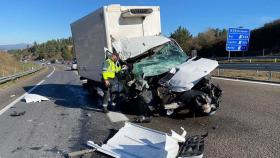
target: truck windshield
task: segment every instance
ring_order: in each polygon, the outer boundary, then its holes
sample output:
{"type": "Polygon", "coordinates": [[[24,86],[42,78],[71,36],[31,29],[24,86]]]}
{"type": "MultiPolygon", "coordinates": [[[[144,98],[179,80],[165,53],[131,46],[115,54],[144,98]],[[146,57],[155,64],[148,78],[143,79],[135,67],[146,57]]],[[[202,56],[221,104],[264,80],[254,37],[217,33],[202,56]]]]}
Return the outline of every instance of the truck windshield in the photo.
{"type": "Polygon", "coordinates": [[[146,77],[159,75],[165,73],[169,71],[174,67],[181,64],[186,61],[188,57],[185,52],[182,51],[176,44],[171,41],[167,43],[165,43],[165,44],[153,49],[152,51],[154,52],[152,55],[142,59],[138,62],[133,64],[133,69],[132,71],[136,78],[136,79],[140,80],[146,77]]]}

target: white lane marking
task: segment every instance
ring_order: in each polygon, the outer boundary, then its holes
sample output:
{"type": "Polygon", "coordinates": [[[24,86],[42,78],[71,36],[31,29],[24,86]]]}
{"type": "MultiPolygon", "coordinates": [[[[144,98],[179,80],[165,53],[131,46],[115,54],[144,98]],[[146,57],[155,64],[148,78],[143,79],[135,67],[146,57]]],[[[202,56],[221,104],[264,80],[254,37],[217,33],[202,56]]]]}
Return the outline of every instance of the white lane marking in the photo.
{"type": "Polygon", "coordinates": [[[54,73],[55,69],[54,65],[53,67],[53,71],[46,77],[48,78],[54,73]]]}
{"type": "Polygon", "coordinates": [[[22,95],[18,98],[5,107],[1,110],[0,111],[0,115],[1,115],[11,107],[13,106],[23,98],[24,98],[25,95],[29,93],[30,93],[45,81],[46,80],[43,80],[38,83],[27,92],[22,95]]]}
{"type": "Polygon", "coordinates": [[[129,120],[124,114],[117,112],[111,112],[111,111],[107,113],[107,115],[109,118],[111,122],[115,122],[128,121],[129,120]]]}
{"type": "Polygon", "coordinates": [[[213,77],[211,78],[222,80],[234,81],[239,82],[249,83],[258,84],[267,85],[276,86],[280,86],[280,84],[272,83],[261,82],[255,81],[250,81],[238,79],[223,78],[221,77],[213,77]]]}

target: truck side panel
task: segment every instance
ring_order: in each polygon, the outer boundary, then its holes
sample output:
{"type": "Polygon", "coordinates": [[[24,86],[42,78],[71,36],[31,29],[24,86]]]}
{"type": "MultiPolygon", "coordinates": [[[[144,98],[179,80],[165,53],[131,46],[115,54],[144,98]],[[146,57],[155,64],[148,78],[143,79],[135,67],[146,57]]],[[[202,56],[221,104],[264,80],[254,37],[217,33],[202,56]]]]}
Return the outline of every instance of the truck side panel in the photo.
{"type": "Polygon", "coordinates": [[[96,81],[101,81],[102,65],[105,59],[104,47],[107,47],[106,35],[104,19],[104,15],[103,8],[101,8],[96,11],[73,23],[71,25],[72,34],[75,47],[75,51],[77,60],[79,75],[86,78],[96,81]]]}

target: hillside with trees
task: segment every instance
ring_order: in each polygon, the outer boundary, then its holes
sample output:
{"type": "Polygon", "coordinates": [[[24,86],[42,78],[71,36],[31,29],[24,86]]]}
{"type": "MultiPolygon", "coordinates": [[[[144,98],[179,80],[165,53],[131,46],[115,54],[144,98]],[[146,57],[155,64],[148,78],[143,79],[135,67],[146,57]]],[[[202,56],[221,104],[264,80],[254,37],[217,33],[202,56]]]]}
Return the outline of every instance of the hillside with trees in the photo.
{"type": "MultiPolygon", "coordinates": [[[[206,57],[220,57],[227,56],[228,54],[225,49],[226,45],[227,31],[226,29],[210,28],[206,31],[198,34],[197,36],[193,36],[185,27],[180,26],[169,36],[178,42],[185,52],[190,54],[191,50],[197,50],[199,56],[206,57]]],[[[250,56],[273,55],[280,55],[280,19],[266,24],[262,27],[258,28],[251,31],[249,51],[244,53],[240,52],[232,52],[231,55],[234,56],[250,56]]],[[[39,44],[35,42],[31,46],[26,49],[13,51],[18,59],[56,59],[71,60],[74,56],[74,52],[72,38],[72,37],[54,40],[50,40],[44,43],[39,44]]]]}
{"type": "Polygon", "coordinates": [[[67,38],[66,38],[54,40],[50,40],[44,43],[39,44],[35,42],[34,42],[32,46],[28,47],[27,49],[10,51],[11,52],[15,53],[15,56],[19,59],[56,59],[71,60],[73,57],[74,52],[73,48],[73,44],[72,39],[71,37],[67,38]]]}
{"type": "MultiPolygon", "coordinates": [[[[183,50],[189,54],[191,50],[197,50],[199,56],[206,57],[220,57],[227,56],[228,54],[225,49],[226,45],[227,31],[226,29],[220,29],[216,28],[216,29],[211,28],[204,32],[200,33],[196,36],[192,36],[189,31],[185,27],[179,26],[173,33],[169,36],[174,39],[181,45],[183,50]]],[[[234,56],[251,56],[272,55],[279,55],[280,49],[280,19],[266,24],[262,27],[258,28],[251,31],[249,51],[244,53],[240,52],[232,52],[231,54],[234,56]]]]}

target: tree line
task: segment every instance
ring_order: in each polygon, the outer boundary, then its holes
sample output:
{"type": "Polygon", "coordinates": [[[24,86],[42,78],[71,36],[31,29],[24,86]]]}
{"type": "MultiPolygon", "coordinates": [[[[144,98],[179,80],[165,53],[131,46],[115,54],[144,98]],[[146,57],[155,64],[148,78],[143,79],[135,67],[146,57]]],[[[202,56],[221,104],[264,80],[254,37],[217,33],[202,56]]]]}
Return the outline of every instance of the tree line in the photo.
{"type": "Polygon", "coordinates": [[[57,59],[70,60],[73,58],[74,54],[73,44],[72,39],[70,36],[69,38],[65,38],[54,40],[50,40],[46,42],[39,44],[36,42],[34,42],[32,46],[28,46],[28,48],[21,50],[14,50],[9,52],[11,52],[15,53],[15,56],[23,60],[26,59],[33,59],[37,60],[44,59],[57,59]]]}
{"type": "MultiPolygon", "coordinates": [[[[180,45],[185,52],[190,55],[191,50],[197,50],[199,56],[206,57],[220,57],[227,56],[229,52],[226,52],[226,47],[227,31],[226,29],[210,28],[206,31],[198,34],[197,36],[193,36],[185,27],[179,26],[175,31],[171,33],[170,37],[176,40],[180,45]]],[[[236,52],[232,55],[239,56],[257,56],[265,54],[268,55],[279,55],[280,49],[280,19],[266,24],[262,27],[255,29],[251,31],[249,47],[249,51],[244,53],[240,52],[236,52]]]]}
{"type": "MultiPolygon", "coordinates": [[[[223,57],[229,55],[226,51],[226,47],[227,29],[210,28],[206,31],[198,34],[197,36],[193,36],[185,27],[179,26],[175,31],[171,33],[170,37],[176,40],[185,52],[190,55],[192,50],[197,50],[199,56],[206,57],[223,57]]],[[[251,31],[249,47],[249,51],[244,53],[237,52],[231,54],[237,56],[254,56],[266,54],[267,55],[279,55],[280,49],[280,19],[266,24],[262,27],[255,29],[251,31]]],[[[29,58],[36,59],[56,59],[71,60],[74,56],[74,51],[72,37],[54,40],[50,40],[44,43],[39,44],[34,41],[33,45],[23,50],[17,50],[13,51],[16,57],[22,59],[29,58]]]]}

